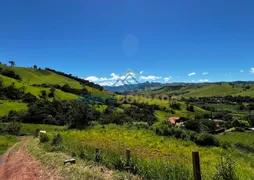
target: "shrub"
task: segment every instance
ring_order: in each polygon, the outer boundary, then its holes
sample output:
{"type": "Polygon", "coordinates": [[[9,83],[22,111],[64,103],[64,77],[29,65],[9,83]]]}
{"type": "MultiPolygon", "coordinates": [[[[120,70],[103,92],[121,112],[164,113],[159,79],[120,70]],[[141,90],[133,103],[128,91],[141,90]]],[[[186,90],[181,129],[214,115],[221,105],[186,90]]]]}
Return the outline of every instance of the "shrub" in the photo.
{"type": "Polygon", "coordinates": [[[201,125],[199,120],[189,120],[185,122],[185,127],[186,129],[198,132],[202,131],[201,130],[201,125]]]}
{"type": "Polygon", "coordinates": [[[7,125],[6,130],[7,133],[13,135],[18,135],[16,136],[20,135],[22,126],[21,125],[20,123],[14,122],[15,123],[11,123],[7,125]]]}
{"type": "Polygon", "coordinates": [[[39,133],[39,137],[40,143],[44,143],[49,141],[49,138],[47,134],[45,133],[39,133]]]}
{"type": "Polygon", "coordinates": [[[34,138],[38,137],[40,131],[41,130],[37,128],[34,133],[34,138]]]}
{"type": "Polygon", "coordinates": [[[201,133],[196,136],[196,141],[195,139],[196,144],[204,146],[219,146],[219,139],[216,137],[210,134],[206,133],[201,133]]]}
{"type": "Polygon", "coordinates": [[[239,179],[236,174],[234,168],[234,163],[231,159],[227,157],[226,159],[221,159],[221,160],[217,165],[216,167],[217,171],[213,178],[215,180],[239,180],[239,179]]]}
{"type": "Polygon", "coordinates": [[[37,100],[36,96],[35,96],[30,93],[26,93],[23,98],[23,102],[28,103],[32,103],[36,101],[37,100]]]}
{"type": "Polygon", "coordinates": [[[59,133],[56,135],[54,135],[51,145],[53,146],[57,146],[61,144],[62,142],[62,138],[60,134],[59,133]]]}
{"type": "Polygon", "coordinates": [[[232,148],[232,144],[229,142],[225,141],[221,141],[220,144],[220,145],[223,149],[227,149],[232,148]]]}
{"type": "Polygon", "coordinates": [[[244,132],[245,130],[245,129],[240,127],[236,127],[235,130],[235,131],[240,132],[244,132]]]}
{"type": "Polygon", "coordinates": [[[254,148],[248,145],[246,145],[241,143],[237,143],[235,144],[236,148],[243,150],[248,153],[254,153],[254,148]]]}
{"type": "Polygon", "coordinates": [[[148,123],[146,122],[133,122],[133,126],[138,128],[139,129],[148,129],[149,127],[148,123]]]}

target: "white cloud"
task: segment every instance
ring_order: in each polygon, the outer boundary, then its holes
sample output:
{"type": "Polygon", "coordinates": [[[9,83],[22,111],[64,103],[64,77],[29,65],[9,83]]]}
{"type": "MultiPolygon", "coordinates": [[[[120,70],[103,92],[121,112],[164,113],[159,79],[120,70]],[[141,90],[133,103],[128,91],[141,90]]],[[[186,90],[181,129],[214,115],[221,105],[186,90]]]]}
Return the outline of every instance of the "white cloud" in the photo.
{"type": "Polygon", "coordinates": [[[250,73],[253,74],[254,74],[254,68],[251,68],[250,73]]]}
{"type": "Polygon", "coordinates": [[[200,79],[199,82],[209,82],[209,80],[207,79],[200,79]]]}
{"type": "Polygon", "coordinates": [[[140,71],[140,74],[143,74],[143,71],[140,71]]]}
{"type": "Polygon", "coordinates": [[[241,70],[239,71],[242,73],[245,71],[241,70]]]}
{"type": "Polygon", "coordinates": [[[140,76],[140,80],[150,81],[148,80],[152,81],[162,78],[158,76],[140,76]]]}
{"type": "Polygon", "coordinates": [[[103,77],[99,78],[95,76],[90,76],[85,79],[91,82],[102,81],[107,81],[107,78],[103,77]]]}
{"type": "Polygon", "coordinates": [[[169,77],[165,77],[164,80],[166,82],[167,82],[173,78],[170,76],[169,77]]]}
{"type": "Polygon", "coordinates": [[[208,72],[203,72],[202,75],[208,75],[208,72]]]}
{"type": "Polygon", "coordinates": [[[106,81],[106,82],[99,83],[99,85],[104,86],[112,86],[115,82],[110,81],[106,81]]]}
{"type": "Polygon", "coordinates": [[[120,76],[114,73],[111,73],[110,76],[111,76],[110,80],[118,80],[120,76]]]}
{"type": "Polygon", "coordinates": [[[188,76],[193,76],[197,74],[194,72],[190,73],[189,72],[188,76]]]}

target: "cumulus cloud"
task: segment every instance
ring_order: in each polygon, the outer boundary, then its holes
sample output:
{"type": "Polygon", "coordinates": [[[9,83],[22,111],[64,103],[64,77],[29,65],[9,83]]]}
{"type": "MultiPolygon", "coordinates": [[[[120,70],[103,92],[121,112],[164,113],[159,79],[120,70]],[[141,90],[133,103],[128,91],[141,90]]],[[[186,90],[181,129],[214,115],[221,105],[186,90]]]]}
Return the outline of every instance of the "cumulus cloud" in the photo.
{"type": "Polygon", "coordinates": [[[194,72],[190,73],[189,72],[188,76],[193,76],[197,74],[194,72]]]}
{"type": "Polygon", "coordinates": [[[164,80],[166,82],[167,82],[173,78],[170,76],[169,77],[165,77],[164,80]]]}
{"type": "Polygon", "coordinates": [[[208,72],[203,72],[202,75],[208,75],[208,72]]]}
{"type": "Polygon", "coordinates": [[[207,79],[200,79],[199,82],[209,82],[209,80],[207,79]]]}
{"type": "Polygon", "coordinates": [[[239,71],[242,73],[245,71],[241,70],[239,71]]]}
{"type": "Polygon", "coordinates": [[[254,68],[251,68],[250,73],[253,74],[254,74],[254,68]]]}
{"type": "Polygon", "coordinates": [[[140,74],[143,74],[143,71],[140,71],[140,74]]]}
{"type": "Polygon", "coordinates": [[[107,81],[108,79],[104,77],[99,77],[101,78],[94,76],[90,76],[84,79],[87,80],[91,82],[103,81],[107,81]]]}
{"type": "Polygon", "coordinates": [[[99,85],[104,86],[111,86],[115,83],[111,81],[107,81],[105,82],[99,83],[99,85]]]}
{"type": "Polygon", "coordinates": [[[154,76],[150,75],[151,76],[140,76],[140,80],[141,80],[150,81],[148,80],[153,81],[159,79],[160,79],[162,78],[158,76],[154,76]]]}
{"type": "Polygon", "coordinates": [[[111,73],[110,76],[111,76],[110,80],[118,80],[120,76],[114,73],[111,73]]]}

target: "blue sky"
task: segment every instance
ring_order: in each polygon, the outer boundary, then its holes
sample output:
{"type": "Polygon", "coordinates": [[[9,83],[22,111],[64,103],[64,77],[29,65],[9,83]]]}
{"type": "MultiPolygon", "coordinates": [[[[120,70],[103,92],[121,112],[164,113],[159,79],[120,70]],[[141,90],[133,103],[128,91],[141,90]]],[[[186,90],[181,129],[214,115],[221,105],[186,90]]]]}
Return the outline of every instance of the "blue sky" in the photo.
{"type": "Polygon", "coordinates": [[[64,0],[46,0],[42,1],[26,0],[9,0],[1,2],[0,11],[0,61],[6,63],[10,60],[14,60],[18,66],[31,66],[35,64],[43,68],[49,67],[89,79],[101,84],[110,84],[115,78],[120,76],[128,68],[133,69],[138,75],[138,79],[142,81],[148,80],[152,81],[169,82],[229,81],[236,80],[254,80],[254,52],[254,0],[207,0],[127,0],[123,1],[115,0],[95,0],[91,1],[81,0],[68,1],[64,0]]]}

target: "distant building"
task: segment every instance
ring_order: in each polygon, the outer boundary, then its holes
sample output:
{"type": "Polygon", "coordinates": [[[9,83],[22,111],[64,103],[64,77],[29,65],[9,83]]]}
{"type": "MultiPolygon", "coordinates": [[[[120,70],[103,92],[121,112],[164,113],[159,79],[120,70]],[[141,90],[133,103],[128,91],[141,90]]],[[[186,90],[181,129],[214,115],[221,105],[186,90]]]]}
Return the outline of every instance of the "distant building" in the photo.
{"type": "Polygon", "coordinates": [[[168,119],[168,123],[169,122],[173,125],[177,124],[175,123],[181,118],[179,117],[171,117],[168,119]]]}

